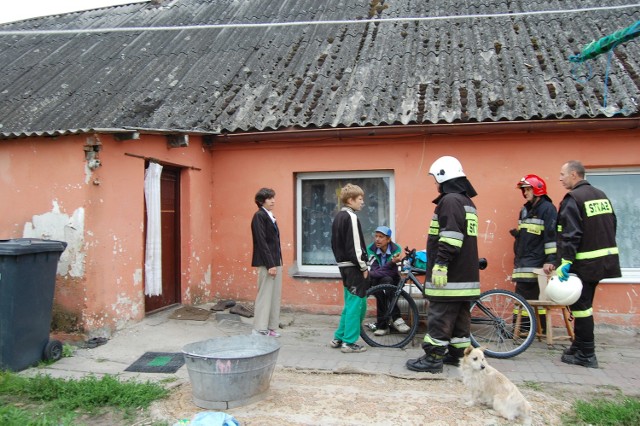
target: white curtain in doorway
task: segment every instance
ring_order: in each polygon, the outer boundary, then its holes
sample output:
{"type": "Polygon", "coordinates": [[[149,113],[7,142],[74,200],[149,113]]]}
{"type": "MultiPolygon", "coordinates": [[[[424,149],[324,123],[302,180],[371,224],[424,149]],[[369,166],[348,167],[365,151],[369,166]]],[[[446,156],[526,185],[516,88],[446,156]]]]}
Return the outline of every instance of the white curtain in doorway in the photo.
{"type": "Polygon", "coordinates": [[[144,190],[147,213],[146,238],[145,275],[145,295],[150,296],[162,295],[162,266],[161,262],[162,258],[161,243],[161,187],[160,183],[162,166],[156,163],[151,162],[145,172],[144,190]]]}

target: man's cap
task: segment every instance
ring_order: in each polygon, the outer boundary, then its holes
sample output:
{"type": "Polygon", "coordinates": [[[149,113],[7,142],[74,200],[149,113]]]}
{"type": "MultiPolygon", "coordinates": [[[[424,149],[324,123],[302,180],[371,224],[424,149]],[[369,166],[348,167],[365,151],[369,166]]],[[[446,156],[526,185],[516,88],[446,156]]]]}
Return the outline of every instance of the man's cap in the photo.
{"type": "Polygon", "coordinates": [[[375,232],[377,233],[381,233],[386,236],[389,237],[391,237],[392,233],[391,229],[389,227],[385,226],[380,226],[376,228],[375,232]]]}

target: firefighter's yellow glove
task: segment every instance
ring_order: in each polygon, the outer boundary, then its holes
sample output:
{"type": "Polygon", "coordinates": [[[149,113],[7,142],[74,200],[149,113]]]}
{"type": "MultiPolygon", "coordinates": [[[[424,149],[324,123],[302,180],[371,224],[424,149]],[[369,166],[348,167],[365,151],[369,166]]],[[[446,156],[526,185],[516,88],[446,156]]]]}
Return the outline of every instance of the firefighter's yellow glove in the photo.
{"type": "Polygon", "coordinates": [[[436,287],[440,288],[446,286],[448,281],[447,275],[448,269],[446,265],[442,265],[436,264],[432,271],[432,284],[436,287]]]}
{"type": "Polygon", "coordinates": [[[568,280],[570,268],[572,264],[572,262],[565,259],[562,259],[561,264],[557,270],[557,275],[560,281],[563,282],[568,280]]]}

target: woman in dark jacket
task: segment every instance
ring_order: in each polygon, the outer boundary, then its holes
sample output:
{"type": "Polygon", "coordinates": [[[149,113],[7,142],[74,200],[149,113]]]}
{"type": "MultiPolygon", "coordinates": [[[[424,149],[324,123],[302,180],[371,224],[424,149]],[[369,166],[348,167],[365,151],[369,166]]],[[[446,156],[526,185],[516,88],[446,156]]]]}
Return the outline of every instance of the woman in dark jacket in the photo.
{"type": "Polygon", "coordinates": [[[257,268],[258,278],[257,284],[258,290],[254,310],[254,334],[259,334],[280,338],[279,327],[282,280],[282,261],[279,230],[272,210],[275,205],[275,190],[268,188],[262,188],[256,193],[255,200],[258,210],[254,215],[251,224],[253,244],[252,266],[257,268]]]}

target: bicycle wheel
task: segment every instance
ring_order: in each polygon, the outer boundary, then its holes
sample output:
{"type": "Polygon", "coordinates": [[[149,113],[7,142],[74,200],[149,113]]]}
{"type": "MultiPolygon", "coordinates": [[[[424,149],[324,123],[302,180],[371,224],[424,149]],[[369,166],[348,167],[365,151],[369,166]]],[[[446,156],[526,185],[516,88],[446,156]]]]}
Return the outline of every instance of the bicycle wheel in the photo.
{"type": "Polygon", "coordinates": [[[419,323],[419,315],[417,306],[413,298],[400,287],[390,284],[382,284],[369,289],[366,296],[367,300],[366,314],[361,326],[361,336],[365,342],[371,346],[380,347],[401,348],[408,344],[416,334],[419,323]],[[392,326],[393,316],[401,315],[410,329],[407,333],[400,333],[392,326]],[[389,331],[386,335],[378,335],[374,334],[378,328],[377,324],[384,324],[383,328],[389,331]]]}
{"type": "Polygon", "coordinates": [[[487,356],[495,358],[508,358],[516,356],[526,350],[535,338],[536,332],[536,319],[534,310],[521,295],[508,291],[496,289],[482,293],[477,301],[471,305],[471,342],[476,347],[483,347],[487,356]],[[530,325],[522,325],[522,320],[526,316],[530,325]]]}

